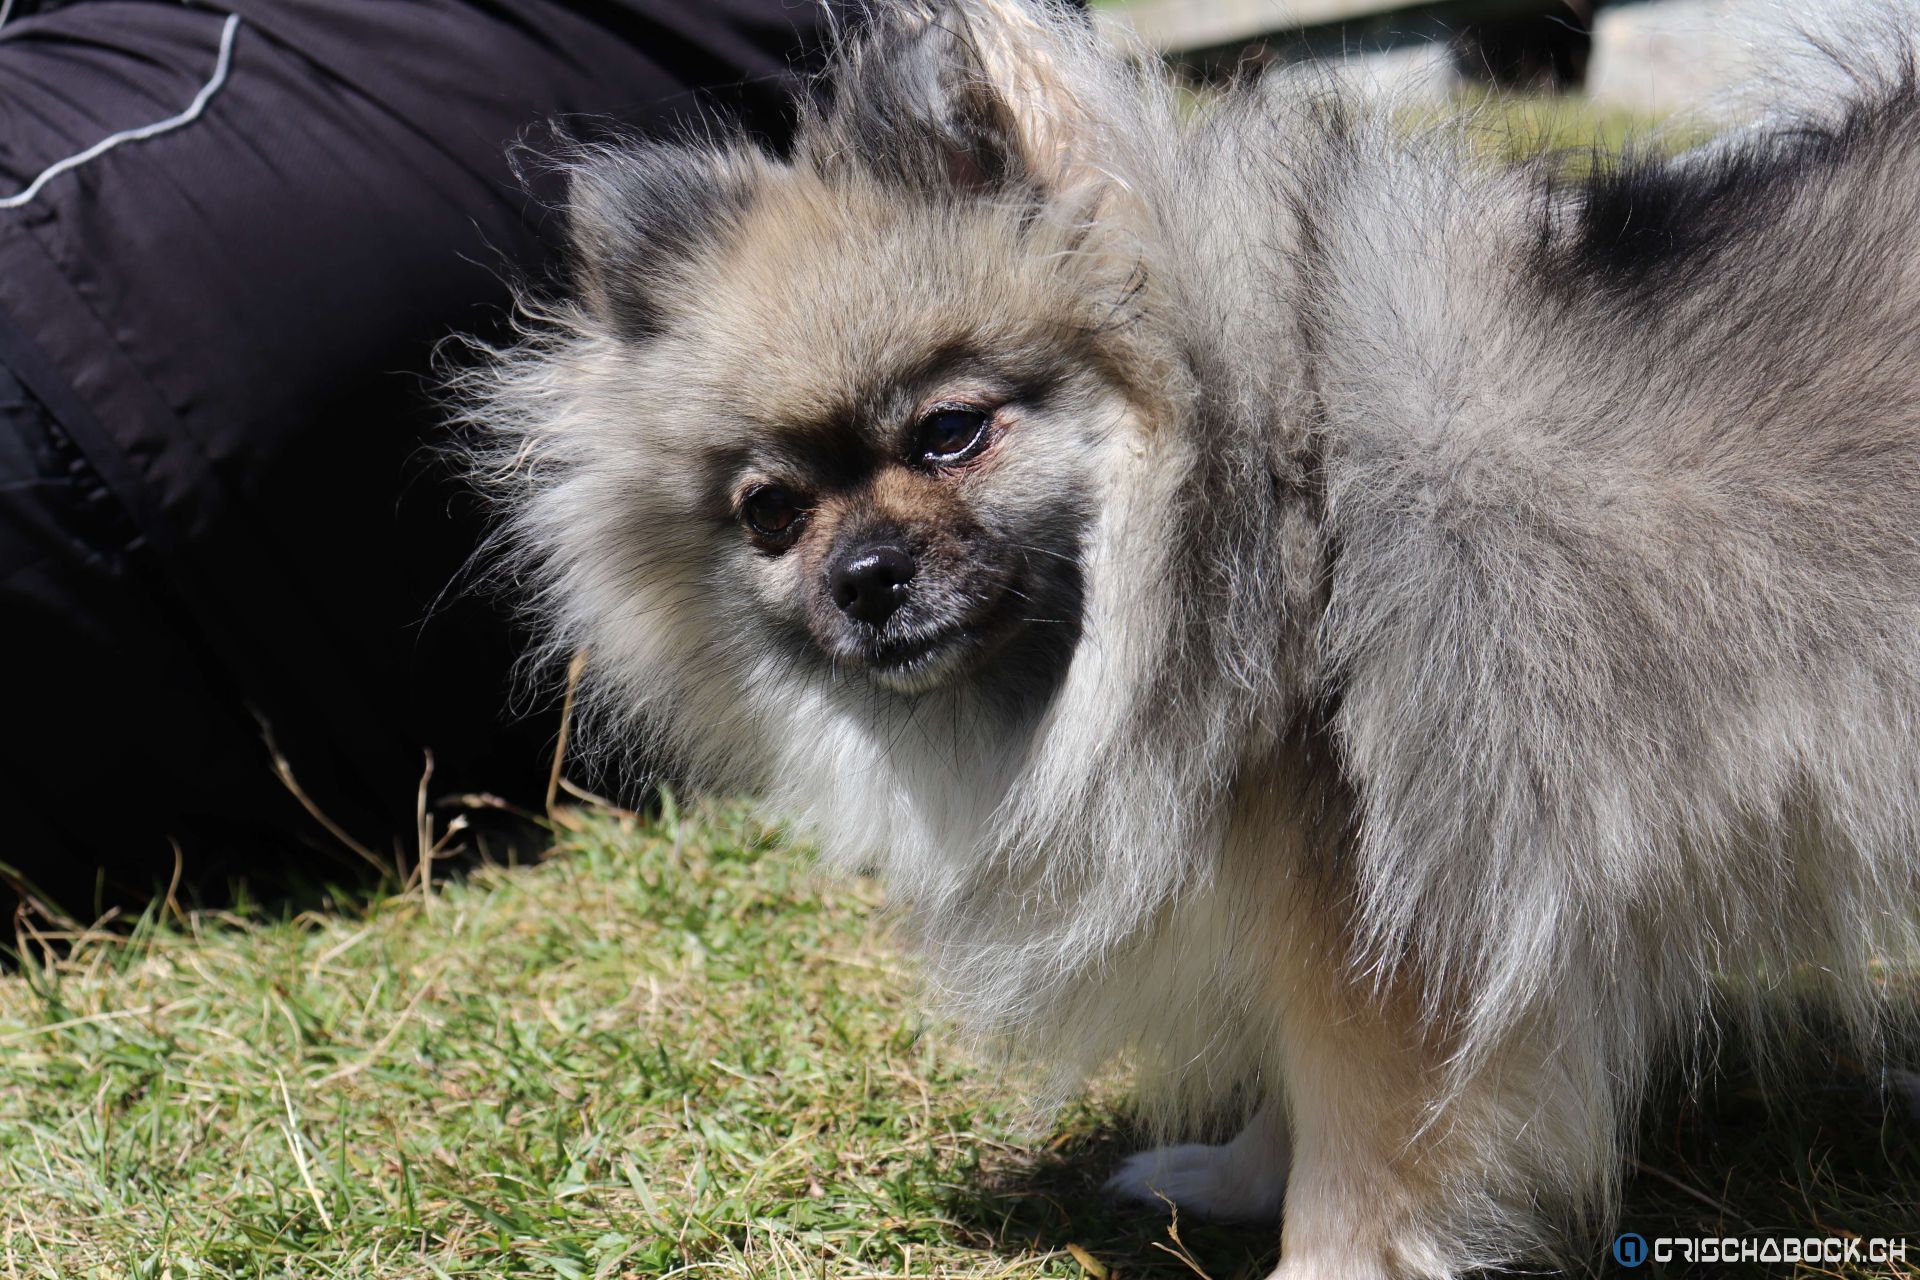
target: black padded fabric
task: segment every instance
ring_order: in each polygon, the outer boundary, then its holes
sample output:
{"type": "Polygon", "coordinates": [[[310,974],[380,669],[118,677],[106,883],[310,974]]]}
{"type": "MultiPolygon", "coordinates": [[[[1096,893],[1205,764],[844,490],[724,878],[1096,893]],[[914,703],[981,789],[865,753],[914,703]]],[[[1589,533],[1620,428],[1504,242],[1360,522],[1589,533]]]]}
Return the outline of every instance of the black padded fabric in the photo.
{"type": "Polygon", "coordinates": [[[459,588],[459,569],[478,539],[479,513],[432,460],[441,421],[429,397],[431,352],[450,332],[498,333],[514,279],[543,281],[556,269],[555,182],[535,169],[528,186],[509,161],[512,144],[607,127],[664,133],[717,110],[777,139],[801,75],[826,36],[825,9],[788,0],[570,4],[539,0],[234,0],[225,10],[147,0],[82,0],[0,27],[0,368],[0,626],[14,675],[0,724],[7,795],[32,813],[0,841],[0,863],[71,887],[104,865],[114,883],[138,893],[171,873],[176,843],[198,864],[270,866],[339,849],[271,774],[260,726],[269,725],[310,796],[367,845],[405,843],[427,750],[436,756],[435,791],[537,796],[557,719],[551,708],[510,712],[511,628],[496,606],[459,588]],[[230,16],[237,15],[225,77],[190,123],[109,148],[18,199],[47,168],[121,133],[179,116],[210,83],[230,16]]]}

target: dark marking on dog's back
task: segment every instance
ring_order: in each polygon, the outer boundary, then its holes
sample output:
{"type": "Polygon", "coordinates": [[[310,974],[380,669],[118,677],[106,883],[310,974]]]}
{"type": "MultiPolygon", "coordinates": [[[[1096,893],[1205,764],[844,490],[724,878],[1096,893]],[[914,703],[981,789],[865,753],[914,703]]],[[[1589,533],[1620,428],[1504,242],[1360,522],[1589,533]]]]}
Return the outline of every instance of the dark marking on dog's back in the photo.
{"type": "Polygon", "coordinates": [[[1913,142],[1917,85],[1910,69],[1875,100],[1857,104],[1831,128],[1804,123],[1766,133],[1710,154],[1678,158],[1629,155],[1610,165],[1599,160],[1571,192],[1563,186],[1550,188],[1543,205],[1534,267],[1549,293],[1579,286],[1597,287],[1652,306],[1683,297],[1732,252],[1775,227],[1800,193],[1821,190],[1861,149],[1913,142]]]}

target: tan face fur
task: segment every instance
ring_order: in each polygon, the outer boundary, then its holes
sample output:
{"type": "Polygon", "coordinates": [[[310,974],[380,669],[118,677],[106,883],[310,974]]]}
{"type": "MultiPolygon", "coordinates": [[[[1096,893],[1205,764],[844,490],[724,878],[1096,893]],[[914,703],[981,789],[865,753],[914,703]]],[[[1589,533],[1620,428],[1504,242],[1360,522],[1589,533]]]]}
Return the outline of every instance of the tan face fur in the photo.
{"type": "Polygon", "coordinates": [[[1057,655],[1078,629],[1080,555],[1103,446],[1126,409],[1087,323],[1084,279],[1040,259],[1060,233],[991,202],[907,201],[854,180],[831,183],[805,169],[756,159],[750,189],[708,254],[650,301],[670,317],[643,362],[679,384],[655,398],[646,432],[707,478],[690,515],[709,523],[712,552],[760,627],[768,627],[842,676],[862,673],[893,693],[920,693],[988,662],[1018,638],[1057,655]]]}

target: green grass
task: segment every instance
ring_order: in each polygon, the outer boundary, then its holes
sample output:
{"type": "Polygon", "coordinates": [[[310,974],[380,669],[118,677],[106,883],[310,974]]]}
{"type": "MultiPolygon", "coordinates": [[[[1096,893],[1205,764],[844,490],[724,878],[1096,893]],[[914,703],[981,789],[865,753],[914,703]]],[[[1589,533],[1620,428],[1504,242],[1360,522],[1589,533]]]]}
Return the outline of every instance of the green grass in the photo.
{"type": "MultiPolygon", "coordinates": [[[[586,817],[539,866],[482,869],[433,890],[343,901],[289,918],[158,910],[129,931],[23,932],[21,968],[0,980],[0,1277],[658,1277],[1061,1276],[1260,1276],[1276,1252],[1271,1232],[1169,1224],[1106,1204],[1096,1188],[1130,1140],[1117,1077],[1064,1115],[1037,1123],[1023,1110],[1018,1072],[970,1056],[919,1012],[912,966],[888,941],[876,886],[828,879],[742,810],[678,818],[586,817]]],[[[1920,1160],[1912,1130],[1880,1116],[1856,1070],[1842,1060],[1821,1065],[1809,1117],[1778,1118],[1737,1078],[1710,1103],[1668,1108],[1655,1120],[1625,1221],[1640,1232],[1920,1234],[1920,1160]]],[[[1920,1277],[1920,1238],[1906,1270],[1843,1273],[1920,1277]]]]}
{"type": "Polygon", "coordinates": [[[1574,95],[1498,93],[1478,90],[1458,94],[1446,106],[1410,107],[1401,112],[1401,122],[1411,129],[1468,121],[1469,135],[1479,150],[1496,161],[1513,162],[1544,154],[1553,155],[1569,178],[1609,165],[1625,150],[1667,155],[1706,141],[1711,133],[1699,122],[1656,121],[1643,114],[1617,108],[1602,109],[1574,95]]]}
{"type": "MultiPolygon", "coordinates": [[[[0,980],[0,1276],[661,1276],[686,1267],[701,1275],[1081,1275],[1072,1231],[1109,1159],[1111,1114],[1093,1105],[1035,1129],[1004,1069],[971,1061],[917,1011],[911,967],[886,943],[871,883],[826,883],[747,815],[732,811],[685,822],[593,817],[534,868],[486,868],[434,890],[352,901],[285,919],[158,911],[130,931],[28,931],[19,972],[0,980]]],[[[1185,1273],[1179,1261],[1151,1249],[1140,1227],[1150,1272],[1185,1273]]],[[[1103,1240],[1120,1227],[1102,1206],[1084,1221],[1103,1240]]]]}

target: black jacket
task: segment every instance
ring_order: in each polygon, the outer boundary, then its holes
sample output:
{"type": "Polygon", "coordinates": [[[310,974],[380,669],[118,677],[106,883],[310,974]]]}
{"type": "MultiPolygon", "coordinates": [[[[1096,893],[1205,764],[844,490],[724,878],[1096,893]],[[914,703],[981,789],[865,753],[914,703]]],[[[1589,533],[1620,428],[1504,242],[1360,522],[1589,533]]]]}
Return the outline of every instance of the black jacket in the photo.
{"type": "Polygon", "coordinates": [[[439,417],[428,394],[430,353],[450,332],[498,333],[513,277],[539,283],[555,269],[555,180],[534,167],[528,188],[509,163],[511,144],[548,140],[548,123],[661,131],[716,108],[774,135],[824,28],[820,7],[781,0],[564,4],[546,0],[232,0],[230,12],[147,0],[87,0],[0,28],[0,368],[0,609],[14,680],[0,730],[0,803],[35,820],[0,850],[0,860],[41,879],[105,863],[136,889],[170,871],[175,838],[190,852],[283,857],[290,839],[338,848],[270,770],[261,725],[270,726],[313,804],[383,852],[405,836],[428,749],[437,759],[433,790],[537,795],[557,719],[549,707],[516,722],[509,711],[513,639],[499,609],[458,582],[480,525],[472,504],[433,462],[439,417]],[[119,132],[149,130],[59,170],[119,132]]]}

